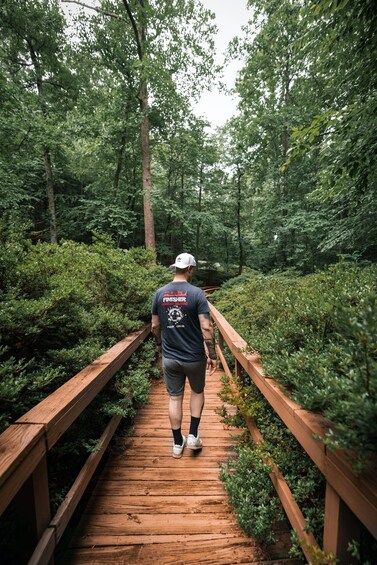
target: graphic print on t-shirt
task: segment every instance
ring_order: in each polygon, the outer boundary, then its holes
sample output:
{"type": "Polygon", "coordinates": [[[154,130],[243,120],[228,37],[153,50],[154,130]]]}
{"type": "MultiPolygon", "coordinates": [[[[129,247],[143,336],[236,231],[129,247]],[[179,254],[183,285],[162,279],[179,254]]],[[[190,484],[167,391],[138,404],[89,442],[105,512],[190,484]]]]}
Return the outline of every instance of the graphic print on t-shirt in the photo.
{"type": "Polygon", "coordinates": [[[177,291],[179,292],[166,292],[163,296],[162,305],[168,307],[167,312],[168,328],[177,327],[184,327],[182,321],[186,315],[182,309],[182,306],[187,306],[187,292],[177,291]]]}

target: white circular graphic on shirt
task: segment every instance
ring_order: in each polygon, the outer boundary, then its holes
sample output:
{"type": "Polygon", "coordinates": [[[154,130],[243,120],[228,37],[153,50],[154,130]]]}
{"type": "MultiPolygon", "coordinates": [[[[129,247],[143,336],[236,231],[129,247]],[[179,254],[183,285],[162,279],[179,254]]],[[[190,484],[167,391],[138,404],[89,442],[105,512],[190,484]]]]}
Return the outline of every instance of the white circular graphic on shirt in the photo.
{"type": "Polygon", "coordinates": [[[179,323],[184,317],[184,315],[179,307],[172,307],[174,308],[169,308],[168,313],[168,321],[175,324],[179,323]]]}

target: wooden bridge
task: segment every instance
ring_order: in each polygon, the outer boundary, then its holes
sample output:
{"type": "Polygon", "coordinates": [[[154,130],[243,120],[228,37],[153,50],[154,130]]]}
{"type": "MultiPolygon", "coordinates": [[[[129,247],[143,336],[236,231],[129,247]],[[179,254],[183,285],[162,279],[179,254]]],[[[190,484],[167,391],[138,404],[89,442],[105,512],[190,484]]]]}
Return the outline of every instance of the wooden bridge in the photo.
{"type": "MultiPolygon", "coordinates": [[[[173,459],[171,455],[171,433],[167,413],[167,400],[164,384],[160,382],[154,385],[149,404],[141,409],[136,420],[134,433],[124,441],[124,451],[110,458],[101,476],[82,517],[81,523],[69,549],[60,556],[59,562],[63,564],[103,562],[116,563],[181,563],[187,564],[210,563],[272,563],[271,558],[287,554],[287,544],[281,548],[281,542],[263,551],[255,541],[247,538],[236,524],[235,518],[227,502],[227,496],[219,479],[219,463],[231,455],[232,431],[224,429],[216,412],[219,405],[220,376],[218,372],[207,379],[206,403],[201,426],[201,434],[205,443],[202,452],[191,452],[186,449],[181,460],[173,459]]],[[[185,415],[183,429],[189,429],[189,402],[188,394],[184,401],[185,415]]],[[[288,563],[285,559],[273,563],[288,563]]]]}
{"type": "MultiPolygon", "coordinates": [[[[147,325],[119,343],[10,426],[0,437],[0,513],[15,499],[21,509],[20,519],[24,527],[19,543],[24,549],[24,555],[17,563],[46,564],[54,560],[62,565],[81,563],[237,564],[294,563],[287,558],[288,534],[283,528],[277,533],[278,543],[266,549],[244,535],[238,526],[219,478],[219,461],[225,461],[231,453],[234,430],[224,429],[216,410],[222,404],[218,397],[221,386],[219,371],[207,379],[206,402],[201,425],[204,448],[199,454],[186,449],[181,460],[171,458],[171,441],[167,410],[167,398],[162,382],[154,383],[149,403],[138,412],[133,433],[124,438],[122,449],[109,457],[81,517],[81,521],[68,546],[62,551],[58,545],[120,421],[120,417],[113,417],[99,441],[97,450],[91,454],[54,517],[50,516],[47,463],[47,453],[117,371],[151,332],[147,325]]],[[[218,351],[224,371],[232,381],[233,376],[223,355],[224,341],[235,358],[235,372],[238,377],[249,376],[325,476],[327,482],[324,537],[324,549],[337,555],[342,565],[349,562],[348,541],[356,536],[362,525],[377,538],[377,483],[375,475],[355,476],[343,453],[328,452],[325,445],[314,438],[314,434],[324,435],[328,425],[322,417],[306,411],[286,397],[273,380],[264,375],[257,358],[245,352],[245,342],[212,305],[211,312],[219,334],[218,351]]],[[[272,469],[270,476],[280,498],[288,519],[298,534],[304,552],[309,562],[312,549],[318,547],[313,535],[307,533],[305,520],[278,468],[270,461],[272,469]]],[[[248,428],[255,442],[263,440],[253,421],[246,416],[248,428]]],[[[188,397],[184,402],[185,416],[183,430],[188,428],[188,397]]]]}

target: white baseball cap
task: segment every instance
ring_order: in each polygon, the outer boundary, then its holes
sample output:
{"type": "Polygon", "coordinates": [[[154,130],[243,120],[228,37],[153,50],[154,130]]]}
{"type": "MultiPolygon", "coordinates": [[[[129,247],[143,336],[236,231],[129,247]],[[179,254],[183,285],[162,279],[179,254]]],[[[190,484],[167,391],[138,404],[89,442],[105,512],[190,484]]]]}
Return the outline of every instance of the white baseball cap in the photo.
{"type": "Polygon", "coordinates": [[[196,262],[194,256],[188,253],[182,253],[176,257],[175,263],[170,266],[173,268],[177,268],[184,269],[190,266],[196,266],[196,262]]]}

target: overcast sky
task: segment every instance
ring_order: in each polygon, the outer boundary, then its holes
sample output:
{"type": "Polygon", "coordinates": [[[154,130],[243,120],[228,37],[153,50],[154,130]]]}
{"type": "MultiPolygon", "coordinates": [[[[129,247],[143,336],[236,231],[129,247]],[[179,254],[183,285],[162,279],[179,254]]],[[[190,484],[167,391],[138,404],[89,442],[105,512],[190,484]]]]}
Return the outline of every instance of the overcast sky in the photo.
{"type": "MultiPolygon", "coordinates": [[[[217,63],[224,66],[224,53],[230,40],[235,36],[241,34],[241,26],[247,23],[248,19],[248,12],[246,8],[247,0],[201,0],[203,5],[215,13],[218,32],[216,39],[217,57],[217,63]]],[[[208,120],[214,127],[222,125],[236,112],[237,101],[236,98],[214,89],[212,92],[205,92],[199,101],[194,107],[194,111],[197,115],[202,116],[208,120]]],[[[236,61],[224,67],[224,79],[228,87],[233,87],[237,72],[241,66],[241,61],[236,61]]]]}

